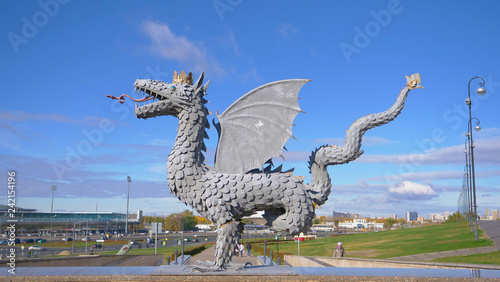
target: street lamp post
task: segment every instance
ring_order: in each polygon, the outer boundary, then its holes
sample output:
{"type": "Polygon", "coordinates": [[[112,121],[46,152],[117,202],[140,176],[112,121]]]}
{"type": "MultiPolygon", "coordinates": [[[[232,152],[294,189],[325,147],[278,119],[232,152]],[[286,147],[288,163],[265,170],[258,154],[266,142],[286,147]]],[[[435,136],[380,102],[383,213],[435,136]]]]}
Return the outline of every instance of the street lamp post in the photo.
{"type": "MultiPolygon", "coordinates": [[[[74,223],[73,232],[72,248],[72,252],[70,253],[74,254],[74,242],[76,239],[75,235],[75,231],[76,225],[78,223],[74,223]]],[[[67,236],[66,240],[66,244],[67,244],[68,238],[67,236]]]]}
{"type": "Polygon", "coordinates": [[[471,178],[470,177],[470,170],[469,153],[470,151],[468,147],[469,142],[467,138],[465,141],[465,148],[464,153],[465,151],[466,161],[465,171],[466,181],[465,180],[466,189],[467,207],[468,213],[469,225],[471,228],[471,232],[473,232],[474,224],[473,225],[472,210],[472,194],[470,182],[471,178]]]}
{"type": "Polygon", "coordinates": [[[181,215],[179,213],[179,227],[181,234],[181,249],[182,255],[181,253],[182,261],[184,258],[184,233],[183,219],[181,215]]]}
{"type": "Polygon", "coordinates": [[[128,222],[129,206],[129,199],[130,189],[131,177],[129,176],[127,176],[128,185],[127,202],[126,220],[125,233],[126,234],[128,234],[128,222]]]}
{"type": "MultiPolygon", "coordinates": [[[[475,240],[478,241],[478,234],[477,203],[475,181],[475,177],[474,154],[474,144],[472,132],[472,124],[471,105],[472,105],[470,93],[470,85],[473,79],[479,78],[483,81],[479,83],[480,87],[475,91],[479,96],[483,96],[486,92],[486,91],[483,87],[485,83],[484,78],[477,76],[471,79],[468,84],[468,98],[466,99],[466,103],[469,109],[469,115],[468,130],[467,135],[469,142],[470,156],[471,174],[470,174],[472,182],[472,188],[471,186],[473,197],[473,209],[474,209],[473,213],[475,224],[475,240]]],[[[478,131],[482,128],[479,127],[479,119],[474,130],[478,131]]]]}
{"type": "Polygon", "coordinates": [[[51,186],[52,194],[51,209],[51,214],[53,211],[53,207],[54,191],[58,190],[57,189],[57,187],[58,186],[55,185],[51,186]]]}
{"type": "MultiPolygon", "coordinates": [[[[74,245],[76,238],[76,225],[78,224],[80,228],[81,231],[81,224],[86,222],[74,222],[73,227],[73,235],[72,248],[72,252],[70,253],[74,254],[74,245]]],[[[87,249],[87,244],[86,246],[86,251],[87,249]]],[[[67,240],[66,238],[66,242],[67,244],[67,240]]]]}

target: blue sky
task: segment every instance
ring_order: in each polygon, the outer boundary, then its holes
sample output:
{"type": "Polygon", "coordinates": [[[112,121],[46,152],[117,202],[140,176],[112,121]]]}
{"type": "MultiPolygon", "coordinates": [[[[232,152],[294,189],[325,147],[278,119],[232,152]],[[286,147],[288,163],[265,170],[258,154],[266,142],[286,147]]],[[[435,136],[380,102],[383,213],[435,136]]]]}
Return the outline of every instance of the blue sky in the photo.
{"type": "MultiPolygon", "coordinates": [[[[166,179],[166,160],[175,139],[177,119],[170,117],[139,121],[133,114],[131,101],[121,106],[104,95],[132,94],[135,78],[151,78],[170,82],[174,70],[192,71],[196,79],[203,69],[211,82],[207,97],[209,110],[222,112],[242,95],[259,86],[277,80],[296,78],[313,79],[300,92],[300,106],[306,113],[295,118],[294,137],[286,145],[284,168],[295,167],[295,174],[309,176],[307,161],[310,151],[324,143],[342,145],[345,131],[358,117],[390,108],[406,81],[404,76],[420,72],[424,88],[411,92],[402,113],[395,121],[367,132],[363,144],[364,155],[350,164],[329,168],[334,188],[329,200],[316,214],[323,215],[334,211],[359,213],[364,216],[401,216],[410,209],[424,216],[456,210],[465,164],[464,146],[468,111],[465,104],[468,81],[477,75],[485,78],[487,94],[479,98],[475,93],[480,79],[471,81],[473,116],[481,120],[482,131],[474,132],[478,213],[500,208],[500,70],[500,17],[500,3],[496,1],[269,1],[222,0],[205,1],[11,1],[3,3],[0,48],[3,100],[0,107],[0,147],[2,178],[6,188],[8,170],[17,172],[17,206],[50,211],[52,185],[57,185],[53,209],[64,211],[109,211],[126,212],[127,175],[132,176],[130,210],[142,209],[147,213],[166,214],[183,210],[185,206],[170,194],[166,179]]],[[[206,158],[212,163],[217,140],[217,133],[212,128],[206,158]]],[[[7,191],[0,194],[0,202],[7,204],[7,191]]]]}

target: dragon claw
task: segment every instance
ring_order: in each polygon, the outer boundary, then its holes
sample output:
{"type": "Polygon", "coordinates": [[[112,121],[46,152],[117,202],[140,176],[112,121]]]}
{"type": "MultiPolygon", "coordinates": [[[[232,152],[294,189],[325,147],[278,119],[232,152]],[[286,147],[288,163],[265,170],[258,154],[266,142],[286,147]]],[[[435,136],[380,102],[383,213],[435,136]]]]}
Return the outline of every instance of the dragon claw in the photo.
{"type": "Polygon", "coordinates": [[[421,88],[423,89],[423,86],[420,85],[421,79],[420,74],[416,73],[414,75],[413,73],[410,77],[406,76],[405,76],[407,80],[406,86],[410,88],[410,90],[421,88]]]}
{"type": "Polygon", "coordinates": [[[246,264],[234,264],[223,266],[218,266],[214,264],[214,262],[206,260],[205,262],[197,260],[194,264],[195,265],[187,266],[183,269],[183,271],[190,270],[190,272],[215,272],[227,270],[230,271],[240,271],[245,270],[245,268],[253,265],[249,262],[244,263],[246,264]]]}

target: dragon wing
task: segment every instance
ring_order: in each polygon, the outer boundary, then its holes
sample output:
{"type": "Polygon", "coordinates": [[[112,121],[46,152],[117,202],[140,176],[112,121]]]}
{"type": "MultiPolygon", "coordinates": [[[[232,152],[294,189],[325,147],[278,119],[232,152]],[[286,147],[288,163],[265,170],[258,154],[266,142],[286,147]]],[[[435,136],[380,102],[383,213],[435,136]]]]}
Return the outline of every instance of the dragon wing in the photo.
{"type": "Polygon", "coordinates": [[[298,104],[298,93],[302,86],[310,80],[302,79],[292,79],[273,82],[259,87],[242,96],[217,117],[220,123],[215,126],[219,132],[219,140],[216,153],[215,167],[218,172],[242,174],[254,169],[261,169],[266,161],[281,154],[285,144],[292,135],[293,120],[301,110],[298,104]]]}

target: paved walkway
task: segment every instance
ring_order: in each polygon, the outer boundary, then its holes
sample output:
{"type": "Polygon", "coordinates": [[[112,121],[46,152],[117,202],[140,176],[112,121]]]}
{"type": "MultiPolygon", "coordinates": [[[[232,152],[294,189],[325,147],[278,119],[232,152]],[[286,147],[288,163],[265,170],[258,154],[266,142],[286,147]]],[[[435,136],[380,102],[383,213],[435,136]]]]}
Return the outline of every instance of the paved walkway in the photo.
{"type": "Polygon", "coordinates": [[[494,243],[498,250],[500,250],[500,220],[492,220],[488,221],[479,221],[479,225],[481,229],[494,243]]]}
{"type": "MultiPolygon", "coordinates": [[[[203,261],[203,262],[208,260],[210,261],[214,261],[215,249],[215,245],[214,245],[209,248],[198,254],[192,257],[188,263],[185,265],[192,265],[198,260],[203,261]]],[[[249,262],[253,265],[257,265],[257,258],[254,256],[247,256],[247,253],[245,249],[245,256],[241,257],[239,257],[233,256],[232,261],[233,263],[240,264],[246,264],[244,263],[249,262]]]]}
{"type": "Polygon", "coordinates": [[[495,252],[500,250],[500,221],[497,220],[493,221],[479,221],[479,225],[481,229],[490,239],[494,242],[495,246],[464,249],[456,250],[421,254],[404,256],[388,258],[392,260],[415,261],[431,261],[437,259],[446,257],[459,256],[464,256],[469,255],[495,252]]]}
{"type": "Polygon", "coordinates": [[[481,247],[477,248],[461,249],[450,251],[437,252],[420,254],[404,256],[388,258],[388,259],[392,260],[415,261],[432,261],[436,259],[447,257],[458,256],[464,256],[468,255],[485,253],[489,253],[497,251],[497,247],[491,246],[489,247],[481,247]]]}

